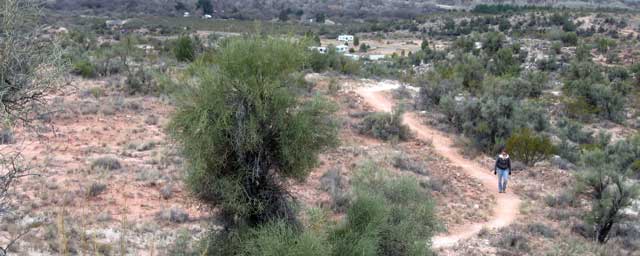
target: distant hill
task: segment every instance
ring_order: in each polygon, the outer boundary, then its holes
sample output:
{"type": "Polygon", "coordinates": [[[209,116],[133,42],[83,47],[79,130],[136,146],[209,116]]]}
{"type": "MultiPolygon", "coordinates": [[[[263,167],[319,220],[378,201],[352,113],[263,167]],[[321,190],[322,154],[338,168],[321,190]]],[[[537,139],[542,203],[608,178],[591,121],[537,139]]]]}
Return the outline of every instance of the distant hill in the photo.
{"type": "Polygon", "coordinates": [[[542,5],[576,7],[591,7],[638,8],[640,4],[640,0],[48,0],[48,7],[55,10],[97,15],[112,15],[120,13],[131,13],[158,15],[180,15],[186,11],[195,13],[197,1],[209,1],[213,8],[213,16],[218,17],[234,18],[269,19],[280,17],[286,17],[292,19],[303,19],[314,18],[318,15],[325,15],[330,17],[369,18],[387,17],[392,18],[403,18],[416,16],[440,10],[470,8],[478,4],[491,4],[542,5]]]}

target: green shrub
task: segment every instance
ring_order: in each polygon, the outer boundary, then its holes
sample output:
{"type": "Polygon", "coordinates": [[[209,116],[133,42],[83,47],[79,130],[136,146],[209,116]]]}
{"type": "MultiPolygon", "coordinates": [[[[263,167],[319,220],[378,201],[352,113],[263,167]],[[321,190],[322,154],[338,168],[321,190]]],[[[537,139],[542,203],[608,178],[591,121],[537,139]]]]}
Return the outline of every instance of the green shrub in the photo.
{"type": "Polygon", "coordinates": [[[212,59],[213,65],[197,61],[192,66],[197,84],[179,100],[177,110],[170,123],[170,128],[174,137],[180,142],[189,165],[186,181],[188,187],[203,203],[221,210],[224,225],[230,230],[243,225],[256,228],[259,224],[280,220],[295,223],[296,219],[284,182],[289,179],[303,180],[318,162],[318,153],[336,144],[337,124],[331,116],[335,109],[331,104],[319,96],[304,98],[296,93],[306,86],[298,79],[291,79],[291,74],[301,70],[308,59],[306,45],[287,39],[255,37],[229,38],[221,47],[212,59]]]}
{"type": "Polygon", "coordinates": [[[549,138],[539,135],[534,134],[530,129],[524,128],[512,134],[507,141],[506,146],[508,150],[515,159],[520,161],[527,165],[531,166],[536,163],[543,160],[548,159],[551,155],[555,153],[555,149],[549,138]]]}
{"type": "Polygon", "coordinates": [[[556,237],[557,233],[553,228],[551,228],[544,224],[540,223],[530,223],[532,224],[528,224],[527,228],[529,233],[534,235],[538,235],[542,236],[546,238],[552,238],[556,237]]]}
{"type": "Polygon", "coordinates": [[[510,252],[515,255],[528,254],[531,250],[529,243],[528,238],[518,232],[514,230],[510,230],[509,228],[504,228],[498,232],[501,234],[501,235],[495,243],[499,248],[506,250],[510,252]]]}
{"type": "Polygon", "coordinates": [[[570,207],[574,207],[578,206],[578,201],[575,194],[569,191],[566,191],[561,193],[556,196],[550,195],[546,196],[544,200],[545,200],[546,205],[553,208],[570,207]]]}
{"type": "Polygon", "coordinates": [[[190,37],[186,36],[182,36],[177,39],[177,41],[173,51],[175,56],[178,61],[187,61],[192,62],[195,58],[195,48],[194,43],[190,37]]]}
{"type": "Polygon", "coordinates": [[[586,152],[582,155],[581,166],[585,169],[578,177],[577,188],[591,200],[591,210],[584,214],[585,225],[589,227],[587,235],[594,234],[595,240],[601,243],[606,243],[609,239],[610,233],[616,224],[621,221],[623,214],[622,210],[632,205],[634,201],[640,198],[640,185],[630,182],[631,172],[622,168],[617,161],[611,161],[611,157],[605,152],[599,149],[586,152]]]}
{"type": "Polygon", "coordinates": [[[154,78],[153,72],[143,67],[139,67],[132,72],[128,75],[125,81],[125,91],[130,95],[142,94],[146,94],[158,92],[158,86],[154,78]]]}
{"type": "Polygon", "coordinates": [[[385,223],[388,214],[388,210],[384,204],[383,199],[365,196],[361,196],[352,203],[347,213],[346,222],[342,227],[338,227],[330,236],[331,241],[335,246],[332,255],[356,256],[359,255],[376,255],[379,249],[380,237],[382,232],[382,227],[385,223]]]}
{"type": "Polygon", "coordinates": [[[401,141],[406,141],[411,137],[410,128],[402,123],[402,118],[403,110],[396,110],[392,113],[386,113],[380,112],[372,113],[365,117],[359,128],[360,133],[372,136],[379,139],[396,142],[401,141]]]}
{"type": "Polygon", "coordinates": [[[346,215],[346,222],[330,236],[335,245],[333,255],[431,255],[429,247],[431,237],[438,228],[433,209],[433,202],[428,193],[414,179],[406,176],[392,178],[388,172],[380,169],[369,163],[356,173],[353,179],[353,184],[356,198],[346,215]]]}
{"type": "Polygon", "coordinates": [[[87,196],[90,197],[95,197],[97,196],[106,190],[107,186],[108,185],[96,182],[93,182],[90,186],[87,191],[87,196]]]}
{"type": "Polygon", "coordinates": [[[416,174],[423,175],[427,175],[428,173],[424,163],[420,161],[414,160],[410,158],[404,154],[400,154],[394,155],[392,165],[396,168],[400,169],[401,170],[410,171],[416,174]]]}
{"type": "Polygon", "coordinates": [[[585,130],[581,123],[565,118],[565,119],[559,119],[556,125],[559,129],[558,133],[561,138],[566,138],[576,143],[581,144],[591,144],[594,140],[593,136],[593,132],[585,130]]]}
{"type": "Polygon", "coordinates": [[[73,73],[81,76],[85,78],[95,78],[96,76],[96,67],[88,60],[80,60],[73,63],[73,70],[72,68],[73,73]]]}
{"type": "Polygon", "coordinates": [[[328,243],[326,239],[319,234],[309,231],[301,231],[283,222],[272,222],[246,232],[243,236],[241,248],[236,255],[257,256],[320,256],[327,255],[332,249],[331,244],[328,243]]]}
{"type": "Polygon", "coordinates": [[[93,169],[116,170],[121,168],[122,167],[119,160],[115,158],[111,157],[101,157],[92,161],[91,166],[92,170],[93,169]]]}
{"type": "Polygon", "coordinates": [[[343,55],[336,52],[335,47],[329,46],[326,54],[322,54],[318,52],[314,51],[310,54],[309,65],[313,71],[318,72],[323,72],[327,70],[331,70],[345,74],[352,75],[359,74],[361,69],[361,65],[360,61],[353,60],[343,55]]]}

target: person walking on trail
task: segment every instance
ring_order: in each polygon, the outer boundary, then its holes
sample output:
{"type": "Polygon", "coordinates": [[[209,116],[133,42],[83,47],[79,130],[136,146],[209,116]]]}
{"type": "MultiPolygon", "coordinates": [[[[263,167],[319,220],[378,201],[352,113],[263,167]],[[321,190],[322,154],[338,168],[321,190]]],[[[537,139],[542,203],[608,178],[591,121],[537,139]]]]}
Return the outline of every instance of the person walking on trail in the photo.
{"type": "Polygon", "coordinates": [[[511,162],[508,154],[505,148],[502,148],[501,152],[498,156],[494,168],[494,174],[498,174],[498,183],[499,193],[505,193],[507,186],[508,178],[511,173],[511,162]]]}

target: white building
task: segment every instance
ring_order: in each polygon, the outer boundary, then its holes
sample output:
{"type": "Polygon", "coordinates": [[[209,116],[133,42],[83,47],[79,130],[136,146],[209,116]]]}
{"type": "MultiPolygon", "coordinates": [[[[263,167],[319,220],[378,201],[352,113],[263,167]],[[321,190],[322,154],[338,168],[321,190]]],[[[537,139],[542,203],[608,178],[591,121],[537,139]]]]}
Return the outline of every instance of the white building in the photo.
{"type": "Polygon", "coordinates": [[[354,36],[352,35],[339,35],[338,37],[338,41],[346,42],[350,42],[354,41],[354,36]]]}
{"type": "Polygon", "coordinates": [[[335,47],[336,51],[336,52],[341,53],[345,53],[347,52],[349,47],[345,45],[339,45],[335,47]]]}
{"type": "Polygon", "coordinates": [[[360,56],[355,54],[344,54],[344,56],[349,58],[353,60],[359,60],[360,58],[360,56]]]}
{"type": "Polygon", "coordinates": [[[316,51],[322,54],[326,54],[328,50],[327,47],[309,47],[310,50],[315,51],[316,51]]]}
{"type": "Polygon", "coordinates": [[[369,60],[375,61],[383,59],[387,56],[384,55],[370,55],[368,56],[369,60]]]}
{"type": "Polygon", "coordinates": [[[106,21],[105,22],[106,26],[110,28],[116,28],[121,27],[126,24],[127,21],[125,20],[108,20],[106,21]]]}
{"type": "Polygon", "coordinates": [[[207,14],[205,14],[205,16],[204,14],[202,18],[205,19],[210,19],[213,17],[211,15],[207,14]]]}
{"type": "Polygon", "coordinates": [[[183,17],[190,17],[190,13],[188,12],[184,12],[183,17]]]}

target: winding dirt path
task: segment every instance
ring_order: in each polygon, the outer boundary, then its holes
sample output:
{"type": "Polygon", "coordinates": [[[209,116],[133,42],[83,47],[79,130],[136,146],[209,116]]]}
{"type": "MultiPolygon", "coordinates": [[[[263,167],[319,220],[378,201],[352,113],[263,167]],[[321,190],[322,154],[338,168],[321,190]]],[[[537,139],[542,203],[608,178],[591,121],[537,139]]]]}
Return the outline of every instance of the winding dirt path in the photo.
{"type": "MultiPolygon", "coordinates": [[[[518,215],[520,200],[516,195],[509,191],[503,194],[498,193],[497,188],[498,179],[491,171],[474,161],[464,158],[453,145],[455,143],[446,134],[424,124],[420,120],[414,113],[406,113],[403,117],[404,123],[409,126],[417,138],[422,140],[431,141],[436,152],[445,157],[450,161],[460,167],[470,176],[480,181],[497,200],[496,205],[490,220],[486,222],[468,224],[463,226],[450,228],[449,233],[436,236],[432,239],[433,248],[441,248],[454,246],[457,242],[471,237],[479,233],[482,228],[487,228],[491,229],[505,227],[512,223],[518,215]]],[[[372,107],[379,111],[391,112],[395,104],[383,92],[397,88],[397,85],[384,85],[373,87],[361,87],[355,90],[372,107]]]]}

